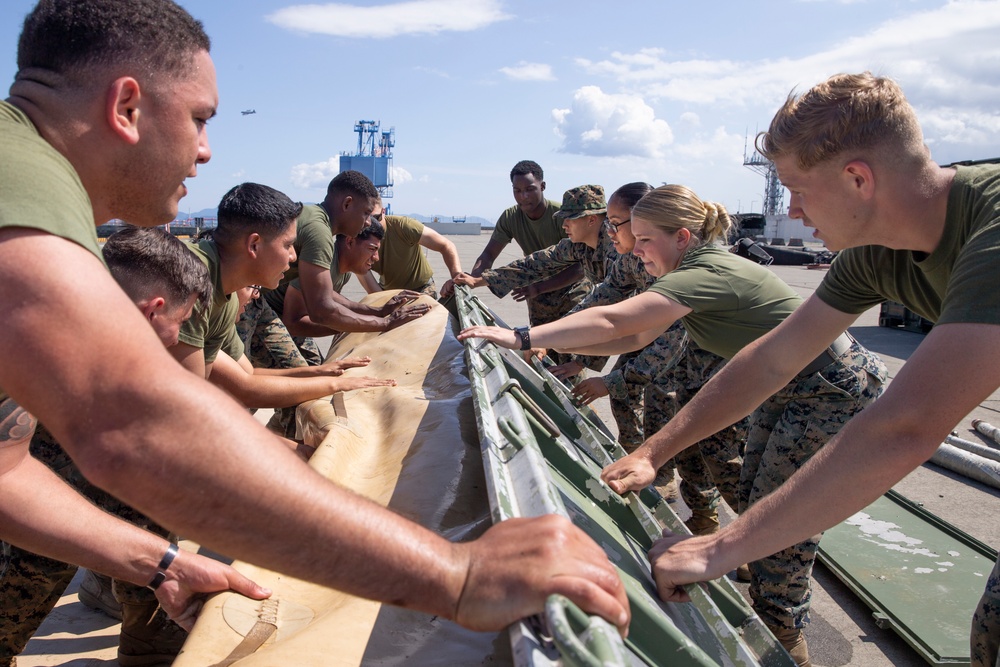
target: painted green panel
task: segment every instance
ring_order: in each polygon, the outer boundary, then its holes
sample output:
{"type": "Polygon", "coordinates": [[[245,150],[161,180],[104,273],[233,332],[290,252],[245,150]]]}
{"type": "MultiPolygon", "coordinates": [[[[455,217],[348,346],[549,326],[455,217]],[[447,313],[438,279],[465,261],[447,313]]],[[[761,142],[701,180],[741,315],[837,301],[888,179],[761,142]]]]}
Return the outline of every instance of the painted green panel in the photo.
{"type": "Polygon", "coordinates": [[[969,623],[996,560],[996,552],[895,492],[890,491],[863,511],[825,533],[820,545],[820,559],[871,608],[880,626],[892,628],[931,664],[966,665],[970,664],[969,623]]]}

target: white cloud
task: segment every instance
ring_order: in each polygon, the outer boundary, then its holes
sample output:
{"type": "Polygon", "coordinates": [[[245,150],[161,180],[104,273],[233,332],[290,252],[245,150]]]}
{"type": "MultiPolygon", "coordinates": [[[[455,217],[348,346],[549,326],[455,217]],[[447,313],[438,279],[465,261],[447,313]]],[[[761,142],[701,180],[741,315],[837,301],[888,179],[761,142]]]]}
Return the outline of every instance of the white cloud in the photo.
{"type": "Polygon", "coordinates": [[[1000,132],[1000,115],[979,110],[962,108],[938,107],[921,114],[921,124],[930,145],[943,142],[975,146],[996,145],[1000,132]]]}
{"type": "Polygon", "coordinates": [[[428,67],[424,66],[418,66],[414,67],[415,71],[426,73],[443,79],[451,79],[451,75],[447,72],[443,70],[428,67]]]}
{"type": "Polygon", "coordinates": [[[662,149],[673,141],[673,133],[667,122],[656,118],[653,109],[638,95],[604,93],[598,86],[586,86],[575,91],[571,109],[553,109],[552,114],[556,124],[556,132],[563,140],[559,152],[599,156],[617,156],[660,157],[662,149]]]}
{"type": "Polygon", "coordinates": [[[995,38],[1000,28],[1000,12],[996,0],[949,1],[939,8],[888,21],[866,35],[846,40],[829,48],[798,59],[740,61],[728,60],[670,60],[663,49],[644,48],[634,53],[613,52],[607,60],[593,61],[578,58],[576,62],[589,74],[614,78],[628,89],[640,91],[647,100],[661,99],[692,104],[733,105],[761,104],[774,109],[794,86],[802,90],[837,72],[870,70],[897,78],[915,106],[950,106],[971,104],[995,113],[996,99],[1000,98],[1000,42],[995,38]]]}
{"type": "Polygon", "coordinates": [[[414,180],[413,175],[407,169],[393,165],[391,171],[393,182],[397,185],[409,182],[414,180]]]}
{"type": "Polygon", "coordinates": [[[701,121],[700,116],[696,113],[688,111],[681,114],[680,116],[680,120],[684,125],[694,127],[698,127],[701,125],[701,121]]]}
{"type": "Polygon", "coordinates": [[[331,179],[340,172],[339,157],[332,157],[325,161],[311,164],[303,163],[292,167],[290,179],[293,185],[300,188],[307,188],[326,187],[331,179]]]}
{"type": "Polygon", "coordinates": [[[553,74],[551,66],[547,64],[531,63],[520,61],[516,67],[503,67],[499,71],[505,74],[510,79],[521,81],[553,81],[557,79],[553,74]]]}
{"type": "Polygon", "coordinates": [[[724,127],[718,127],[709,134],[698,133],[684,137],[671,147],[671,155],[689,160],[707,164],[726,164],[741,165],[743,160],[742,155],[745,138],[741,135],[728,133],[724,127]]]}
{"type": "Polygon", "coordinates": [[[267,20],[283,28],[307,32],[354,38],[386,38],[409,34],[434,34],[450,31],[464,32],[476,30],[511,17],[503,12],[499,0],[410,0],[412,1],[365,7],[341,3],[295,5],[283,8],[267,16],[267,20]]]}

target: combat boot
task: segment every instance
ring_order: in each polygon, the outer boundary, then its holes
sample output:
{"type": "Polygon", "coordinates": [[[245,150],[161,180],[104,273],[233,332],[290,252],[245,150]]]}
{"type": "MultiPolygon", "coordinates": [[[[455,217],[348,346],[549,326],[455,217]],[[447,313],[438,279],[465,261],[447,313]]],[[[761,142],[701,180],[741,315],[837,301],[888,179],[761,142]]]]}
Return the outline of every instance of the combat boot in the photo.
{"type": "Polygon", "coordinates": [[[768,626],[771,631],[790,655],[799,667],[811,667],[806,640],[802,629],[794,629],[768,626]]]}
{"type": "Polygon", "coordinates": [[[121,667],[169,667],[180,651],[188,633],[168,618],[157,602],[122,602],[123,619],[119,641],[118,662],[121,667]]]}
{"type": "Polygon", "coordinates": [[[704,535],[710,535],[719,532],[720,528],[720,524],[717,509],[703,510],[693,510],[692,515],[685,523],[689,531],[695,536],[704,535]]]}
{"type": "Polygon", "coordinates": [[[101,612],[121,622],[122,618],[121,606],[113,594],[111,578],[86,569],[78,591],[78,598],[82,604],[90,608],[101,612]]]}

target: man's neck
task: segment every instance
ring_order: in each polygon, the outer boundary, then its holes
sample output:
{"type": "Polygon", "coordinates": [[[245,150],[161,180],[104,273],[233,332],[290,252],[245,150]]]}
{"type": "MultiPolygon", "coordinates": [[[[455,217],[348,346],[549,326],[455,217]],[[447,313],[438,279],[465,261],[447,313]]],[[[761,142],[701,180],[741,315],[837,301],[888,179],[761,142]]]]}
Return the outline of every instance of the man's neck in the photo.
{"type": "Polygon", "coordinates": [[[887,240],[886,246],[930,254],[938,247],[944,235],[949,197],[956,173],[954,169],[940,167],[934,163],[924,174],[909,183],[904,196],[896,198],[893,215],[893,228],[897,234],[895,238],[887,240]]]}
{"type": "Polygon", "coordinates": [[[208,240],[216,249],[219,256],[220,268],[219,272],[222,290],[225,294],[229,295],[244,287],[248,286],[252,282],[245,278],[238,261],[232,255],[228,253],[226,248],[218,243],[213,239],[208,240]]]}
{"type": "Polygon", "coordinates": [[[525,212],[524,209],[521,209],[529,220],[535,221],[540,219],[544,216],[547,209],[547,201],[543,199],[541,203],[535,208],[530,212],[525,212]]]}

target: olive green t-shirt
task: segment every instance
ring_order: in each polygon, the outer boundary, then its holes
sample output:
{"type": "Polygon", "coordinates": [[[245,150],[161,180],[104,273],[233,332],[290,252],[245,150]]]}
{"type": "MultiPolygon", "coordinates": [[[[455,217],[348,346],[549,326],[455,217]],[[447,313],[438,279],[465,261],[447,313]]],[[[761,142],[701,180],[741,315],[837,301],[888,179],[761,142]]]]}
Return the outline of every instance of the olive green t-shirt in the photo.
{"type": "MultiPolygon", "coordinates": [[[[97,236],[93,210],[89,197],[72,165],[42,138],[28,117],[19,109],[4,101],[0,101],[0,200],[0,228],[19,227],[34,229],[67,239],[83,247],[104,263],[97,236]]],[[[25,261],[42,261],[42,258],[25,258],[25,261]]],[[[0,388],[0,401],[7,395],[0,388]]]]}
{"type": "Polygon", "coordinates": [[[433,270],[419,243],[424,230],[424,225],[415,219],[407,217],[390,215],[384,217],[385,236],[378,251],[379,259],[373,263],[372,269],[379,274],[379,281],[383,289],[419,289],[426,285],[433,277],[433,270]]]}
{"type": "Polygon", "coordinates": [[[547,199],[545,212],[542,217],[536,220],[529,219],[517,205],[513,206],[505,210],[499,217],[491,237],[491,241],[496,241],[504,245],[509,244],[512,240],[517,242],[525,256],[537,251],[554,245],[562,239],[567,237],[562,227],[562,223],[554,218],[553,214],[559,210],[560,204],[547,199]]]}
{"type": "Polygon", "coordinates": [[[234,359],[239,360],[244,353],[244,346],[236,330],[239,308],[238,300],[235,294],[227,294],[223,292],[221,276],[221,264],[217,246],[213,240],[202,240],[195,243],[186,244],[208,268],[213,286],[212,298],[208,308],[198,307],[192,316],[181,326],[178,337],[179,341],[197,348],[204,349],[205,363],[213,363],[221,349],[234,359]]]}
{"type": "Polygon", "coordinates": [[[971,323],[1000,324],[1000,294],[997,277],[1000,264],[1000,164],[958,168],[948,197],[944,232],[938,245],[931,254],[904,250],[894,250],[881,246],[864,246],[845,250],[839,253],[816,293],[825,303],[843,312],[860,314],[869,308],[887,300],[897,301],[928,320],[938,323],[971,323]]]}
{"type": "Polygon", "coordinates": [[[802,299],[787,284],[766,268],[716,245],[706,245],[687,252],[677,269],[656,279],[648,290],[663,295],[693,310],[682,318],[683,325],[694,342],[701,348],[728,359],[733,357],[744,347],[777,326],[801,303],[802,299]]]}

